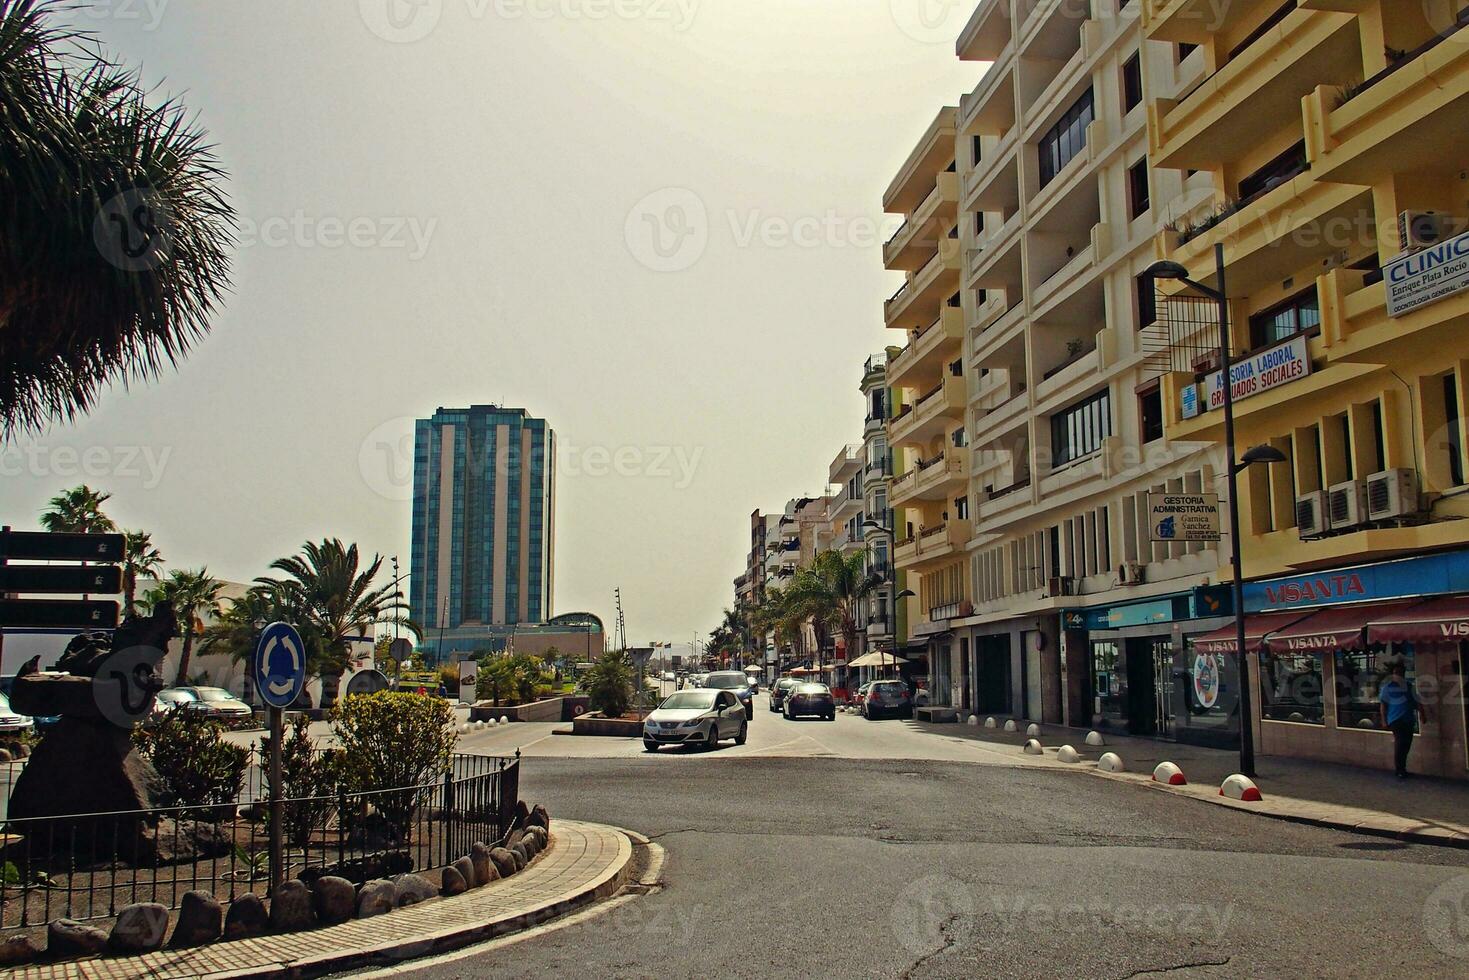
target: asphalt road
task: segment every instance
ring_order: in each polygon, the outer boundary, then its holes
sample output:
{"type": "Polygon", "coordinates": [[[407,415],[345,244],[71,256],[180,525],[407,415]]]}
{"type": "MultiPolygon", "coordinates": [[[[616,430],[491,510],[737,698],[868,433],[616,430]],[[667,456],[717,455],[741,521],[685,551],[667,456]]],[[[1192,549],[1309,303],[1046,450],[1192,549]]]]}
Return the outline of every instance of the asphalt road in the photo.
{"type": "Polygon", "coordinates": [[[552,726],[504,726],[467,735],[464,747],[480,751],[524,750],[523,796],[559,815],[640,830],[667,848],[666,886],[577,925],[486,953],[397,972],[419,978],[607,976],[1129,977],[1168,970],[1184,976],[1462,976],[1469,972],[1469,852],[1400,843],[1279,822],[1070,771],[1013,769],[1014,755],[919,731],[900,721],[789,722],[759,710],[747,746],[645,755],[639,743],[549,735],[552,726]]]}

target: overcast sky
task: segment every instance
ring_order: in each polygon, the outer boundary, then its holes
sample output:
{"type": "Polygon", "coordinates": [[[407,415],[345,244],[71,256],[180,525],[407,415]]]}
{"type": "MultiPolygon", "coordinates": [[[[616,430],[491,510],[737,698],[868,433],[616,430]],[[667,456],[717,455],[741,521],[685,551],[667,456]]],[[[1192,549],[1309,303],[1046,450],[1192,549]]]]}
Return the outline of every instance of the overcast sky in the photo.
{"type": "Polygon", "coordinates": [[[895,225],[881,213],[881,193],[936,112],[975,84],[981,67],[957,62],[952,44],[972,4],[957,0],[112,0],[71,16],[167,92],[183,95],[217,142],[243,226],[232,293],[205,342],[161,382],[111,392],[88,419],[1,447],[0,518],[31,528],[50,495],[83,481],[114,493],[108,510],[123,526],[149,528],[172,566],[207,566],[217,577],[247,581],[309,538],[338,536],[407,563],[412,419],[475,402],[522,407],[549,420],[561,443],[555,611],[590,610],[610,618],[613,587],[621,586],[631,641],[683,640],[713,627],[744,561],[750,511],[821,491],[834,452],[861,435],[860,363],[889,341],[880,306],[901,280],[881,267],[881,243],[895,225]]]}

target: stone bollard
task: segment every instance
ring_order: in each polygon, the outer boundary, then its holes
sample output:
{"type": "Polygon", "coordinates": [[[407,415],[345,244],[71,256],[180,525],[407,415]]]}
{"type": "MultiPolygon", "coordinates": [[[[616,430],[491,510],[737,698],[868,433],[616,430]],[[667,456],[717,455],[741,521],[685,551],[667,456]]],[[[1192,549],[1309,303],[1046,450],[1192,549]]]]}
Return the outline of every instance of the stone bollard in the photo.
{"type": "Polygon", "coordinates": [[[1004,723],[1003,730],[1008,733],[1013,733],[1018,731],[1018,727],[1016,723],[1013,719],[1009,719],[1004,723]]]}
{"type": "Polygon", "coordinates": [[[1035,739],[1030,739],[1024,745],[1023,750],[1026,754],[1033,755],[1043,755],[1044,750],[1040,742],[1035,739]]]}
{"type": "Polygon", "coordinates": [[[1167,761],[1157,764],[1152,777],[1153,781],[1175,786],[1186,785],[1187,781],[1184,775],[1176,764],[1167,761]]]}
{"type": "Polygon", "coordinates": [[[980,724],[977,715],[971,714],[967,718],[967,723],[969,726],[976,727],[980,724]]]}
{"type": "Polygon", "coordinates": [[[1104,739],[1100,732],[1094,730],[1088,732],[1085,738],[1086,744],[1090,746],[1101,746],[1106,744],[1104,739]]]}
{"type": "Polygon", "coordinates": [[[997,721],[993,716],[985,718],[984,727],[988,729],[993,729],[997,728],[997,721]]]}
{"type": "Polygon", "coordinates": [[[1057,753],[1058,760],[1064,763],[1077,763],[1081,761],[1081,757],[1075,748],[1069,744],[1061,746],[1057,753]]]}
{"type": "Polygon", "coordinates": [[[1262,800],[1262,796],[1256,784],[1249,778],[1241,774],[1232,774],[1223,781],[1219,795],[1232,799],[1247,802],[1258,802],[1262,800]]]}
{"type": "Polygon", "coordinates": [[[1027,726],[1026,733],[1029,738],[1039,738],[1041,734],[1041,729],[1039,725],[1034,723],[1032,723],[1027,726]]]}
{"type": "Polygon", "coordinates": [[[1111,752],[1107,752],[1100,757],[1097,764],[1099,770],[1106,772],[1121,772],[1125,771],[1125,766],[1122,759],[1115,753],[1111,752]]]}

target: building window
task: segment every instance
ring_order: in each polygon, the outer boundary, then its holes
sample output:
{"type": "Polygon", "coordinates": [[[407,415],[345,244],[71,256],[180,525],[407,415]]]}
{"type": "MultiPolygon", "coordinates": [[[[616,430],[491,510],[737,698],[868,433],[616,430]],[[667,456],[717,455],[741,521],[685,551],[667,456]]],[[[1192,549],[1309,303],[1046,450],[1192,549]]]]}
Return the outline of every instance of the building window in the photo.
{"type": "Polygon", "coordinates": [[[1462,407],[1459,401],[1455,372],[1451,371],[1442,377],[1446,425],[1446,433],[1451,486],[1462,486],[1465,482],[1463,443],[1462,407]]]}
{"type": "Polygon", "coordinates": [[[974,213],[974,230],[977,237],[983,235],[985,228],[985,221],[984,212],[979,211],[974,213]]]}
{"type": "Polygon", "coordinates": [[[971,138],[971,151],[972,163],[976,165],[981,162],[983,157],[982,150],[982,135],[975,134],[971,138]]]}
{"type": "Polygon", "coordinates": [[[1124,113],[1129,112],[1141,103],[1143,95],[1140,62],[1140,52],[1136,52],[1123,64],[1122,72],[1124,113]]]}
{"type": "Polygon", "coordinates": [[[1381,683],[1387,678],[1392,664],[1399,661],[1404,663],[1406,680],[1411,688],[1416,689],[1413,655],[1406,653],[1392,652],[1389,648],[1380,647],[1370,650],[1338,650],[1335,655],[1335,683],[1337,707],[1337,723],[1339,728],[1378,728],[1380,724],[1378,691],[1381,683]]]}
{"type": "Polygon", "coordinates": [[[1157,321],[1155,286],[1152,276],[1144,272],[1136,277],[1135,282],[1139,329],[1151,325],[1157,321]]]}
{"type": "Polygon", "coordinates": [[[1145,157],[1128,168],[1128,181],[1131,218],[1135,219],[1146,213],[1150,206],[1150,198],[1147,159],[1145,157]]]}
{"type": "Polygon", "coordinates": [[[1095,395],[1062,410],[1052,417],[1051,422],[1053,466],[1061,466],[1099,451],[1104,440],[1111,435],[1110,390],[1104,389],[1095,395]]]}
{"type": "Polygon", "coordinates": [[[1086,129],[1094,119],[1093,94],[1089,88],[1041,138],[1039,145],[1039,162],[1040,184],[1043,188],[1060,173],[1070,161],[1082,153],[1086,146],[1086,129]]]}
{"type": "Polygon", "coordinates": [[[1314,285],[1284,302],[1252,316],[1250,320],[1250,341],[1252,348],[1257,349],[1278,344],[1299,334],[1319,329],[1320,321],[1319,301],[1314,285]]]}
{"type": "Polygon", "coordinates": [[[1239,194],[1241,205],[1306,171],[1308,167],[1304,140],[1295,144],[1254,172],[1240,181],[1239,194]]]}
{"type": "Polygon", "coordinates": [[[1199,46],[1196,44],[1180,42],[1176,48],[1176,58],[1180,63],[1188,57],[1199,46]]]}
{"type": "Polygon", "coordinates": [[[1138,394],[1141,435],[1142,443],[1148,443],[1162,438],[1164,434],[1163,413],[1160,385],[1154,384],[1147,390],[1138,394]]]}
{"type": "Polygon", "coordinates": [[[1269,720],[1316,724],[1324,724],[1322,663],[1320,656],[1313,654],[1281,654],[1267,653],[1261,659],[1262,717],[1269,720]]]}

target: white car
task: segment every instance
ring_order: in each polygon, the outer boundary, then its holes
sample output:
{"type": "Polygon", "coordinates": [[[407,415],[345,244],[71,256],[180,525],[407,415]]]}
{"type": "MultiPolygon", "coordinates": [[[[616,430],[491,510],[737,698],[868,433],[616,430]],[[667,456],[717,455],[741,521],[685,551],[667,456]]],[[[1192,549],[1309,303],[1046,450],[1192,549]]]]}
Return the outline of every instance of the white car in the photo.
{"type": "Polygon", "coordinates": [[[644,720],[643,739],[645,751],[656,752],[661,745],[686,744],[712,748],[725,738],[733,738],[736,744],[745,745],[748,731],[748,720],[745,710],[733,692],[728,690],[699,689],[681,691],[671,695],[644,720]]]}
{"type": "Polygon", "coordinates": [[[8,696],[0,692],[0,732],[7,733],[18,733],[28,731],[35,726],[32,718],[16,713],[11,707],[8,696]]]}

